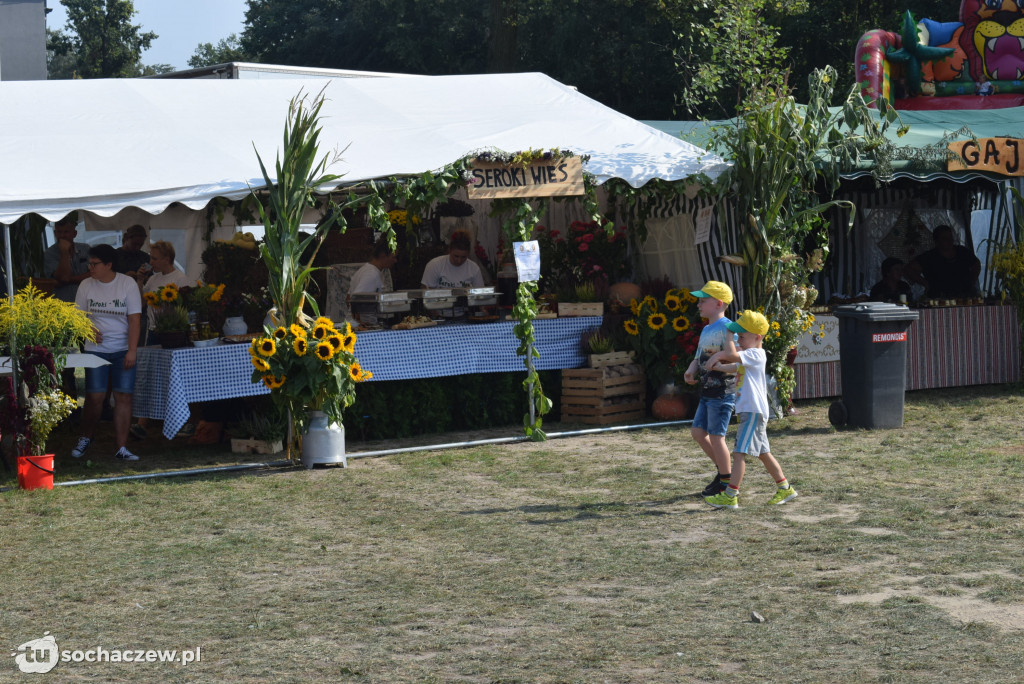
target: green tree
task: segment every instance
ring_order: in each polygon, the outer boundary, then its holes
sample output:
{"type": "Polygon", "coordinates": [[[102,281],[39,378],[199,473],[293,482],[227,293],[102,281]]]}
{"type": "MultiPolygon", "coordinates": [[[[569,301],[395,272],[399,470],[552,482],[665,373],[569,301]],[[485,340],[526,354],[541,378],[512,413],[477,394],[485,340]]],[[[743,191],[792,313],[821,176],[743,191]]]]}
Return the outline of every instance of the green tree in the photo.
{"type": "Polygon", "coordinates": [[[197,46],[193,54],[188,61],[190,67],[195,68],[231,62],[242,62],[251,61],[242,47],[238,35],[233,33],[226,38],[221,40],[215,45],[211,43],[202,43],[197,46]]]}
{"type": "Polygon", "coordinates": [[[131,19],[136,13],[132,0],[61,0],[67,11],[68,20],[64,30],[50,31],[48,47],[52,52],[54,59],[74,55],[74,72],[82,78],[134,77],[142,74],[141,55],[158,36],[154,32],[141,32],[141,26],[132,24],[131,19]]]}
{"type": "Polygon", "coordinates": [[[77,51],[68,46],[66,50],[59,52],[56,47],[63,34],[47,27],[46,31],[47,43],[47,79],[70,79],[78,77],[77,71],[78,57],[77,51]]]}

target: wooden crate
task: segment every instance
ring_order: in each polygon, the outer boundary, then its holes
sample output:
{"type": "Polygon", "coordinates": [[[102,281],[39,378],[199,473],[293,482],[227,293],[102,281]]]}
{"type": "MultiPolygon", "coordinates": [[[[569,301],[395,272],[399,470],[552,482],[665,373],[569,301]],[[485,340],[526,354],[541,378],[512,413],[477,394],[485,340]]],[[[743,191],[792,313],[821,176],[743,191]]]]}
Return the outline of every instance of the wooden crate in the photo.
{"type": "Polygon", "coordinates": [[[270,454],[278,453],[283,451],[283,445],[281,440],[270,442],[263,440],[231,438],[231,443],[232,453],[270,454]]]}
{"type": "Polygon", "coordinates": [[[557,313],[559,317],[599,316],[603,316],[604,306],[604,302],[559,302],[557,313]]]}
{"type": "Polygon", "coordinates": [[[634,358],[634,352],[628,351],[619,351],[601,354],[592,354],[588,355],[588,364],[590,368],[598,368],[632,363],[634,358]]]}
{"type": "Polygon", "coordinates": [[[607,425],[642,418],[645,413],[646,378],[637,364],[626,364],[633,370],[633,374],[622,376],[609,376],[610,367],[579,369],[567,369],[562,371],[561,419],[565,422],[577,422],[596,425],[607,425]]]}

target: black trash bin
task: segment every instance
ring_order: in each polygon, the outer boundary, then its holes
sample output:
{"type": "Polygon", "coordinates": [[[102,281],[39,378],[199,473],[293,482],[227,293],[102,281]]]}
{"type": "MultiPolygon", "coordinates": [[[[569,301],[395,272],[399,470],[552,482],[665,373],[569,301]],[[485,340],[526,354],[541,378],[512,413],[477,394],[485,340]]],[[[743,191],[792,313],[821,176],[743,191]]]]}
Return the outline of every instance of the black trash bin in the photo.
{"type": "Polygon", "coordinates": [[[844,425],[868,428],[897,428],[903,426],[908,329],[919,317],[918,311],[900,305],[878,302],[865,302],[836,307],[834,314],[839,320],[839,336],[842,394],[842,399],[833,403],[829,411],[829,421],[837,427],[844,425]]]}

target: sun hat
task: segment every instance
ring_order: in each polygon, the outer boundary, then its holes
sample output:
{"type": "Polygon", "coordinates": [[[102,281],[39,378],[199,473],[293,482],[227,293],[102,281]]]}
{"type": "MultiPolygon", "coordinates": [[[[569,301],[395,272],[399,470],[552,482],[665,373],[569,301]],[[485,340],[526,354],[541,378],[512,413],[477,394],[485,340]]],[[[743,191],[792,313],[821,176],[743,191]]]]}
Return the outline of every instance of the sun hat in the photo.
{"type": "Polygon", "coordinates": [[[769,323],[763,314],[759,312],[751,310],[744,310],[739,315],[736,321],[731,322],[727,324],[727,328],[730,332],[741,333],[752,333],[764,336],[769,330],[769,323]]]}
{"type": "Polygon", "coordinates": [[[733,293],[731,289],[727,284],[717,281],[708,281],[700,290],[690,292],[691,295],[700,298],[710,297],[721,301],[727,304],[731,303],[733,299],[733,293]]]}

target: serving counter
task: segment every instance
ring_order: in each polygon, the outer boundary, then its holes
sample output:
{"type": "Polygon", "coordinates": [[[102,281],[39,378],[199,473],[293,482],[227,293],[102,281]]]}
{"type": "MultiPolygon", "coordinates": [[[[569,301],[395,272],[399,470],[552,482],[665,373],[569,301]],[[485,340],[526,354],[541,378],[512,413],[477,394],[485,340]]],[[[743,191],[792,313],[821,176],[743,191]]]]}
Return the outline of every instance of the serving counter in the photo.
{"type": "MultiPolygon", "coordinates": [[[[429,328],[358,333],[355,354],[363,368],[373,373],[372,382],[483,373],[524,371],[523,358],[515,354],[520,342],[514,335],[512,322],[445,324],[429,328]]],[[[171,439],[189,418],[189,403],[267,394],[269,390],[261,383],[251,383],[252,367],[247,344],[226,344],[204,348],[164,349],[148,346],[139,350],[133,411],[135,416],[164,420],[163,434],[171,439]]],[[[538,371],[581,367],[586,361],[580,350],[581,333],[601,326],[602,317],[574,317],[534,321],[535,346],[541,356],[534,361],[538,371]]]]}
{"type": "MultiPolygon", "coordinates": [[[[920,318],[910,326],[907,343],[907,390],[1018,382],[1021,378],[1020,372],[1021,360],[1020,335],[1016,310],[1013,306],[966,306],[919,309],[920,318]]],[[[795,366],[796,386],[793,397],[797,399],[841,396],[841,378],[839,358],[838,319],[830,315],[816,315],[814,330],[823,324],[827,331],[823,340],[815,340],[809,333],[800,339],[795,366]]]]}

